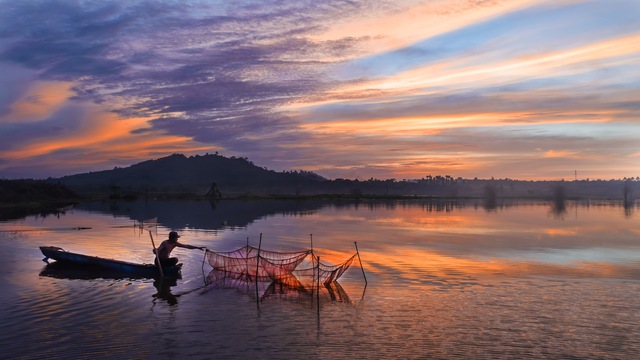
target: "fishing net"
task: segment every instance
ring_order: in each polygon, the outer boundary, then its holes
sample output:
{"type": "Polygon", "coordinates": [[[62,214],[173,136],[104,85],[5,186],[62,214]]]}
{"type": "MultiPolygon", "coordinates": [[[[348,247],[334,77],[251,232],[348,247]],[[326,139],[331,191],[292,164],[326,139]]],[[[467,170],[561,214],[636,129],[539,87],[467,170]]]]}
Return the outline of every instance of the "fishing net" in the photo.
{"type": "Polygon", "coordinates": [[[205,257],[210,265],[215,269],[237,274],[245,275],[252,279],[258,278],[258,281],[277,281],[291,275],[291,273],[310,253],[310,251],[290,252],[278,252],[261,250],[249,245],[247,245],[239,249],[228,252],[217,252],[206,250],[205,257]]]}
{"type": "Polygon", "coordinates": [[[293,270],[292,273],[302,284],[312,284],[315,282],[326,285],[335,282],[344,274],[354,261],[357,254],[354,254],[347,260],[337,265],[331,265],[320,262],[319,263],[316,256],[308,267],[299,267],[293,270]]]}
{"type": "Polygon", "coordinates": [[[356,257],[357,253],[345,261],[337,265],[324,264],[309,250],[294,252],[280,252],[263,250],[247,245],[236,250],[228,252],[217,252],[206,249],[205,258],[212,268],[218,271],[208,280],[212,283],[219,283],[221,278],[227,281],[240,280],[244,282],[274,282],[296,288],[304,287],[308,288],[320,283],[326,285],[337,281],[351,265],[356,257]]]}

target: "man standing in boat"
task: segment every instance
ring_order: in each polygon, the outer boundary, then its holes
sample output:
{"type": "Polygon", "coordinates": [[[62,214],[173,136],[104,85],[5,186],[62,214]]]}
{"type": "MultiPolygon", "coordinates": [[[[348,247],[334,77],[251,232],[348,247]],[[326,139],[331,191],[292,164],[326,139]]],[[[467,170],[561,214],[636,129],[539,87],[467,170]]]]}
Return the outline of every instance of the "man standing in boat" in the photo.
{"type": "MultiPolygon", "coordinates": [[[[176,232],[172,230],[169,234],[169,238],[161,243],[157,249],[153,249],[155,254],[157,250],[157,256],[162,264],[162,266],[175,266],[178,262],[178,258],[174,257],[170,257],[171,252],[177,247],[180,247],[190,249],[196,249],[205,250],[205,247],[199,247],[185,244],[178,242],[178,238],[181,236],[176,232]]],[[[157,258],[156,263],[157,265],[157,258]]]]}

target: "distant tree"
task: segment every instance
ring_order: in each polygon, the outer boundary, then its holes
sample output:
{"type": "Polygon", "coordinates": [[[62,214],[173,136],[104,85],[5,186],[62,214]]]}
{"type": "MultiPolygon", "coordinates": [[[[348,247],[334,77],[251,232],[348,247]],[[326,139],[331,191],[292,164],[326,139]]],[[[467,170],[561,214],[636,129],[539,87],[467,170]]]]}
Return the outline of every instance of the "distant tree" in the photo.
{"type": "Polygon", "coordinates": [[[623,189],[623,197],[625,206],[627,206],[632,203],[633,196],[632,191],[631,180],[627,180],[624,184],[623,189]]]}

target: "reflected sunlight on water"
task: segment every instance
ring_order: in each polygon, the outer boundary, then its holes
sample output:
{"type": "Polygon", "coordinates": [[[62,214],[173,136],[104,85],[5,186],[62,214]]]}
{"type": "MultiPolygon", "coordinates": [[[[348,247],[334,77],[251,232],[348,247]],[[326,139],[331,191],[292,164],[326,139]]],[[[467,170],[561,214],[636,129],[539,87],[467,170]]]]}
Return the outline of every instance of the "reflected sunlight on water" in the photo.
{"type": "Polygon", "coordinates": [[[221,203],[212,206],[190,202],[125,203],[118,207],[96,204],[85,204],[59,217],[32,217],[0,224],[0,240],[5,248],[0,257],[7,269],[0,276],[0,300],[13,306],[0,310],[5,328],[0,339],[9,358],[61,357],[80,358],[320,358],[549,358],[634,358],[640,351],[640,227],[636,210],[601,203],[596,206],[568,203],[565,213],[557,214],[549,204],[532,202],[498,207],[489,211],[474,202],[427,203],[416,201],[362,204],[302,202],[221,203]],[[156,215],[160,225],[151,229],[157,246],[174,229],[184,235],[179,241],[219,251],[230,251],[248,243],[257,246],[261,235],[264,249],[281,251],[305,250],[313,240],[314,251],[326,262],[339,263],[353,254],[357,240],[367,276],[367,287],[357,260],[340,281],[344,294],[339,297],[323,289],[319,312],[312,293],[261,293],[262,300],[256,303],[255,292],[207,285],[205,280],[210,270],[199,250],[176,249],[174,253],[184,264],[182,278],[173,283],[144,279],[103,278],[48,271],[37,246],[54,245],[70,251],[142,263],[153,262],[149,233],[133,226],[135,221],[156,215]]]}

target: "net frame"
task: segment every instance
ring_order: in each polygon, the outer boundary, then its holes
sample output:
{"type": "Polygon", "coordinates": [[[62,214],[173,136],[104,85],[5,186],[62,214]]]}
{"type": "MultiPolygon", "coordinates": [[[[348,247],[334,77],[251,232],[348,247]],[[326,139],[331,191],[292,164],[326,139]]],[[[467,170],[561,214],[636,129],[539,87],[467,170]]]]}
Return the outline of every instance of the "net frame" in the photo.
{"type": "Polygon", "coordinates": [[[213,269],[243,277],[247,281],[272,281],[290,285],[294,287],[302,286],[307,288],[312,287],[316,284],[322,284],[327,285],[337,281],[349,268],[358,254],[357,252],[341,263],[334,265],[322,263],[311,249],[307,250],[291,252],[283,252],[264,250],[248,244],[236,250],[225,252],[218,252],[207,249],[205,251],[205,258],[213,269]],[[305,259],[310,266],[301,267],[305,259]]]}
{"type": "Polygon", "coordinates": [[[281,252],[262,250],[250,245],[246,245],[236,250],[227,252],[217,252],[206,249],[205,254],[205,258],[213,269],[226,271],[231,273],[244,274],[250,278],[267,279],[274,281],[290,276],[292,271],[310,254],[310,250],[294,252],[281,252]]]}
{"type": "Polygon", "coordinates": [[[304,268],[297,268],[292,271],[292,274],[298,278],[301,283],[313,285],[315,283],[326,285],[337,281],[349,268],[356,258],[357,254],[353,254],[350,258],[336,265],[327,264],[319,261],[319,258],[312,253],[312,266],[304,268]]]}

